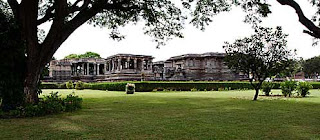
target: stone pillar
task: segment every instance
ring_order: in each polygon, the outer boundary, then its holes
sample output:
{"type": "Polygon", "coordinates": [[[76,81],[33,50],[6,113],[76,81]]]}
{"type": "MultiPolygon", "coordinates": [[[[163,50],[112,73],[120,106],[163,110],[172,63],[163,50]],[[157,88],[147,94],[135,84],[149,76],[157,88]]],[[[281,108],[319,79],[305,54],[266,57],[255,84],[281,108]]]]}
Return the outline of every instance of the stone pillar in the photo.
{"type": "Polygon", "coordinates": [[[87,75],[89,75],[89,69],[90,63],[87,63],[87,75]]]}
{"type": "Polygon", "coordinates": [[[114,68],[114,60],[113,59],[111,60],[110,71],[113,72],[114,68]]]}
{"type": "Polygon", "coordinates": [[[122,70],[121,69],[121,59],[119,57],[118,62],[118,71],[122,70]]]}
{"type": "Polygon", "coordinates": [[[100,75],[100,64],[97,64],[97,75],[100,75]]]}
{"type": "Polygon", "coordinates": [[[133,67],[135,71],[137,71],[137,67],[138,69],[137,64],[137,58],[135,58],[134,61],[134,66],[133,67]]]}
{"type": "Polygon", "coordinates": [[[186,59],[186,61],[185,66],[188,67],[189,65],[190,58],[186,59]]]}
{"type": "Polygon", "coordinates": [[[152,63],[150,59],[149,64],[149,70],[152,70],[152,63]]]}
{"type": "Polygon", "coordinates": [[[146,70],[149,70],[149,66],[148,65],[149,61],[147,59],[145,65],[146,63],[146,70]]]}
{"type": "Polygon", "coordinates": [[[81,72],[83,76],[84,74],[84,63],[82,63],[81,72]]]}
{"type": "Polygon", "coordinates": [[[144,71],[144,63],[145,63],[144,59],[141,59],[142,62],[140,68],[141,66],[141,71],[144,71]]]}
{"type": "Polygon", "coordinates": [[[111,70],[112,66],[112,62],[110,60],[109,63],[109,72],[113,71],[111,70]]]}
{"type": "Polygon", "coordinates": [[[94,75],[98,74],[96,72],[96,68],[97,70],[96,64],[93,64],[94,66],[93,76],[94,75]]]}
{"type": "Polygon", "coordinates": [[[129,69],[130,63],[130,57],[128,57],[127,60],[127,64],[126,68],[129,69]]]}
{"type": "Polygon", "coordinates": [[[108,71],[109,73],[111,70],[111,61],[109,61],[107,67],[109,68],[108,71]]]}
{"type": "Polygon", "coordinates": [[[104,70],[102,70],[104,75],[106,74],[107,63],[106,65],[106,62],[103,66],[103,68],[102,69],[104,70]]]}

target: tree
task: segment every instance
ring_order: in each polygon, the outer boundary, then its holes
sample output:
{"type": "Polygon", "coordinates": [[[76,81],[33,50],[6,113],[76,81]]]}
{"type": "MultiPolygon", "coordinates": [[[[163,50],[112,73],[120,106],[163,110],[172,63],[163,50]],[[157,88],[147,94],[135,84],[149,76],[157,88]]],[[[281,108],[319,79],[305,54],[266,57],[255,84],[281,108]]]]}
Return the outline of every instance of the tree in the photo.
{"type": "Polygon", "coordinates": [[[79,58],[101,58],[100,54],[93,52],[87,52],[84,54],[79,55],[79,58]]]}
{"type": "Polygon", "coordinates": [[[287,66],[289,67],[286,67],[286,69],[276,75],[276,77],[280,78],[293,77],[291,78],[295,77],[295,76],[298,72],[302,72],[302,65],[304,61],[301,57],[300,59],[292,59],[287,61],[287,66]]]}
{"type": "Polygon", "coordinates": [[[86,53],[78,55],[76,54],[70,54],[64,57],[65,59],[80,58],[101,58],[100,54],[93,52],[86,52],[86,53]]]}
{"type": "Polygon", "coordinates": [[[60,46],[78,27],[87,22],[96,26],[106,27],[112,30],[110,37],[119,40],[123,38],[118,31],[118,27],[131,23],[136,23],[139,21],[145,22],[145,33],[155,38],[154,41],[160,44],[173,37],[182,37],[180,30],[183,29],[183,21],[184,17],[180,9],[173,3],[169,0],[150,1],[130,0],[121,0],[117,1],[113,0],[108,1],[104,0],[76,0],[72,2],[65,0],[22,0],[19,2],[16,0],[6,0],[9,4],[15,19],[17,21],[21,35],[21,41],[25,43],[25,64],[26,68],[23,73],[24,77],[20,81],[24,82],[25,103],[38,103],[37,86],[38,82],[43,69],[45,66],[51,59],[53,55],[60,46]],[[41,41],[38,26],[49,21],[52,23],[49,31],[41,41]]]}
{"type": "Polygon", "coordinates": [[[246,74],[249,78],[251,84],[254,88],[256,92],[254,96],[253,100],[257,100],[258,95],[262,84],[264,80],[268,77],[273,76],[282,71],[286,69],[289,65],[289,61],[293,55],[290,50],[287,49],[287,43],[286,39],[287,35],[283,33],[281,28],[277,27],[276,29],[259,27],[255,32],[256,33],[249,38],[245,38],[236,40],[233,44],[226,43],[224,47],[227,55],[225,61],[228,67],[238,72],[242,72],[246,74]]]}
{"type": "Polygon", "coordinates": [[[312,78],[313,78],[319,75],[320,71],[320,67],[319,69],[320,63],[320,56],[318,56],[305,60],[305,62],[303,64],[303,71],[306,75],[307,77],[312,78]]]}
{"type": "Polygon", "coordinates": [[[70,54],[66,56],[63,58],[68,59],[78,58],[80,57],[76,54],[70,54]]]}

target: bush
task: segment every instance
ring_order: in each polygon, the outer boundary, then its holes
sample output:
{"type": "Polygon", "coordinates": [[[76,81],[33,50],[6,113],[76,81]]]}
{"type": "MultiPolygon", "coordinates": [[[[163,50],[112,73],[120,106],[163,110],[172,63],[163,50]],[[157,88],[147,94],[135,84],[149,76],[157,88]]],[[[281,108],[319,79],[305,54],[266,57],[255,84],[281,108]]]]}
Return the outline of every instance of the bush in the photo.
{"type": "Polygon", "coordinates": [[[78,81],[77,83],[76,81],[75,89],[79,90],[83,90],[84,88],[84,83],[82,81],[78,81]]]}
{"type": "Polygon", "coordinates": [[[191,91],[194,92],[199,90],[195,89],[197,88],[191,88],[190,92],[191,91]]]}
{"type": "Polygon", "coordinates": [[[135,90],[135,84],[133,84],[127,83],[126,88],[126,93],[129,94],[134,94],[135,90]]]}
{"type": "Polygon", "coordinates": [[[298,94],[302,96],[302,97],[306,97],[305,96],[310,94],[309,90],[313,88],[313,87],[310,83],[306,82],[299,82],[297,86],[297,90],[298,94]]]}
{"type": "Polygon", "coordinates": [[[66,84],[65,83],[61,84],[57,83],[41,83],[41,84],[40,88],[43,89],[66,89],[66,84]]]}
{"type": "Polygon", "coordinates": [[[78,109],[81,109],[82,107],[82,98],[79,98],[79,97],[72,94],[67,95],[67,98],[63,99],[63,100],[65,107],[65,111],[74,111],[78,109]]]}
{"type": "Polygon", "coordinates": [[[71,89],[75,88],[74,87],[74,85],[72,81],[70,79],[67,83],[66,81],[66,88],[71,89]]]}
{"type": "Polygon", "coordinates": [[[51,92],[50,95],[44,96],[44,101],[39,103],[43,103],[41,104],[37,104],[43,107],[46,111],[45,115],[46,114],[50,114],[57,113],[64,111],[63,100],[61,99],[59,94],[57,93],[59,92],[51,92]]]}
{"type": "Polygon", "coordinates": [[[272,88],[274,87],[274,84],[271,82],[263,82],[261,87],[263,92],[264,92],[266,96],[269,96],[272,88]]]}
{"type": "Polygon", "coordinates": [[[4,112],[0,111],[0,117],[2,118],[23,117],[44,116],[42,115],[61,113],[59,112],[64,112],[73,111],[81,108],[82,100],[82,98],[80,98],[71,94],[66,96],[68,97],[64,99],[62,99],[58,93],[59,92],[51,92],[50,95],[45,96],[42,98],[40,98],[40,100],[38,104],[27,104],[27,105],[23,107],[21,106],[14,110],[10,110],[9,112],[4,112]]]}
{"type": "Polygon", "coordinates": [[[292,93],[295,89],[297,85],[295,81],[289,80],[290,81],[286,81],[282,83],[281,84],[281,89],[282,93],[286,98],[287,96],[292,97],[290,96],[294,93],[292,93]]]}

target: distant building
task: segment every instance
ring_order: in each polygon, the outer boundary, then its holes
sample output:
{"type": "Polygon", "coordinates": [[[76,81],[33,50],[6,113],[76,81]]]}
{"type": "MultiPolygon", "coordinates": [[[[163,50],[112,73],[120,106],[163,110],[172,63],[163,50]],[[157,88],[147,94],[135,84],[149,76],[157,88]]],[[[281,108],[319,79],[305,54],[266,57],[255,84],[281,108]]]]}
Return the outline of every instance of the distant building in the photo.
{"type": "Polygon", "coordinates": [[[226,54],[222,53],[205,53],[203,54],[188,54],[171,57],[171,58],[164,62],[164,79],[167,80],[236,80],[238,79],[238,75],[233,72],[225,65],[223,60],[226,54]]]}
{"type": "Polygon", "coordinates": [[[143,55],[122,54],[118,54],[109,57],[105,60],[107,68],[106,69],[105,80],[111,81],[114,80],[142,80],[140,79],[149,80],[153,80],[152,65],[153,56],[143,55]]]}
{"type": "Polygon", "coordinates": [[[72,59],[53,60],[50,62],[49,71],[49,76],[52,81],[58,81],[77,80],[88,81],[103,80],[104,78],[104,74],[106,73],[105,68],[105,59],[97,58],[76,58],[72,59]]]}
{"type": "Polygon", "coordinates": [[[89,58],[71,59],[53,60],[50,62],[49,73],[49,81],[63,82],[70,80],[79,80],[87,82],[103,81],[136,80],[140,81],[141,80],[239,80],[239,75],[233,72],[224,64],[223,59],[225,55],[224,53],[206,53],[202,54],[188,54],[172,57],[165,61],[153,62],[154,57],[146,55],[120,54],[111,56],[105,59],[99,58],[89,58]]]}

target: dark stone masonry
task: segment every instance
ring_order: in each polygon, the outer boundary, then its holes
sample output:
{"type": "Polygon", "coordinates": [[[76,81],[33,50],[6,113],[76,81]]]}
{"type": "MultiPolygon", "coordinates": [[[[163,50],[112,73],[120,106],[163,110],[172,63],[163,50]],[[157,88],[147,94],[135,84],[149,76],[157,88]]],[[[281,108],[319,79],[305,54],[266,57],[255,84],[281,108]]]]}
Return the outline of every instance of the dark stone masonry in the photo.
{"type": "Polygon", "coordinates": [[[120,54],[111,56],[105,59],[99,58],[88,58],[70,59],[54,60],[50,62],[49,72],[49,76],[45,81],[62,82],[70,80],[80,80],[86,82],[109,81],[117,81],[128,80],[133,81],[148,80],[168,80],[173,81],[178,80],[180,81],[193,80],[197,81],[202,80],[240,80],[242,76],[233,72],[225,65],[223,60],[225,55],[224,53],[206,53],[202,54],[188,54],[172,57],[165,61],[153,62],[154,57],[146,55],[120,54]]]}

